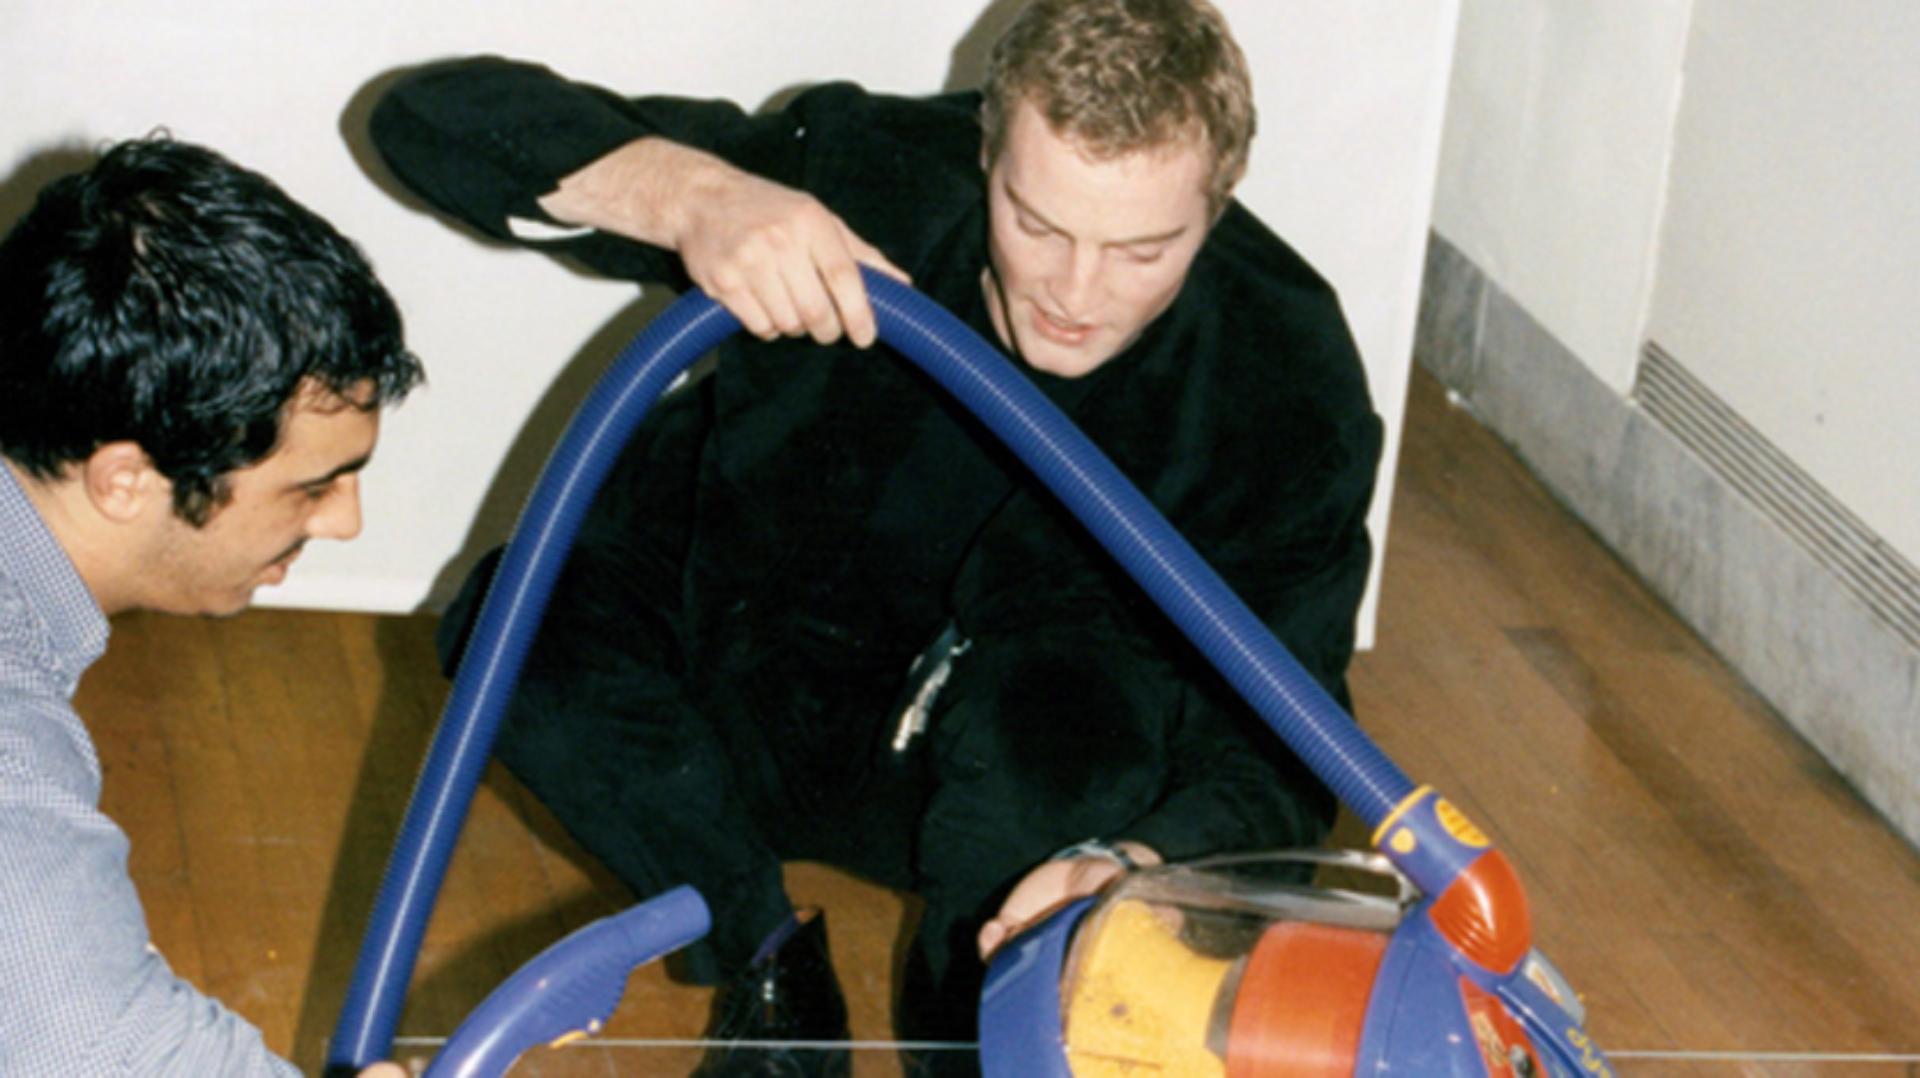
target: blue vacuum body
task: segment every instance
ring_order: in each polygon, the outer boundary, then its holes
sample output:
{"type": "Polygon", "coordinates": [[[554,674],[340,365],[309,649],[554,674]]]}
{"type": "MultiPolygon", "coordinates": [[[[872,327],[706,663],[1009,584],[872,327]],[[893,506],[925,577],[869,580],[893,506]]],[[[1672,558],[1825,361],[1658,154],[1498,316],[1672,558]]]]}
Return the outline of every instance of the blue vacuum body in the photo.
{"type": "Polygon", "coordinates": [[[1506,976],[1496,976],[1461,957],[1435,926],[1434,909],[1385,859],[1352,851],[1237,856],[1146,870],[1126,877],[1099,897],[1074,903],[1009,944],[992,962],[981,1004],[980,1060],[989,1078],[1124,1078],[1144,1074],[1231,1078],[1367,1075],[1556,1076],[1606,1074],[1608,1065],[1584,1033],[1579,1003],[1562,977],[1542,955],[1532,951],[1506,976]],[[1392,895],[1274,882],[1272,868],[1302,861],[1328,861],[1345,874],[1366,871],[1398,888],[1392,895]]]}

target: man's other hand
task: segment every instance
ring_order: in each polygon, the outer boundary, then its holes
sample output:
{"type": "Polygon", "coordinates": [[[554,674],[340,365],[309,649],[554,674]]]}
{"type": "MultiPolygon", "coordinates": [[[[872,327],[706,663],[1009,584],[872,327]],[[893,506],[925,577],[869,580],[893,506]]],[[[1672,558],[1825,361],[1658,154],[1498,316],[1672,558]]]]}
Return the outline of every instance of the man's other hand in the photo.
{"type": "MultiPolygon", "coordinates": [[[[1033,926],[1072,901],[1096,893],[1126,871],[1117,861],[1104,857],[1084,856],[1044,862],[1029,872],[1011,891],[996,916],[981,928],[977,942],[982,959],[987,960],[1007,940],[1033,926]]],[[[1135,864],[1144,867],[1161,864],[1162,859],[1156,851],[1139,843],[1123,842],[1117,844],[1135,864]]]]}

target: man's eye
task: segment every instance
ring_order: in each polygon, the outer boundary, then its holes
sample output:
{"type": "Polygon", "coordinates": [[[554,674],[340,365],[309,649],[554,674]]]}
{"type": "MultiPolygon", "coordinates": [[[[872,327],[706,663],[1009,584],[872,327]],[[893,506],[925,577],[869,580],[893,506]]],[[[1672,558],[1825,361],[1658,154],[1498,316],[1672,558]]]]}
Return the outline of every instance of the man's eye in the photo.
{"type": "Polygon", "coordinates": [[[303,493],[308,500],[317,501],[324,499],[333,489],[333,484],[330,482],[322,484],[305,486],[301,488],[303,493]]]}
{"type": "Polygon", "coordinates": [[[1126,257],[1132,262],[1138,264],[1151,264],[1160,260],[1165,254],[1165,247],[1152,247],[1150,248],[1126,248],[1126,257]]]}
{"type": "Polygon", "coordinates": [[[1041,238],[1050,234],[1052,230],[1036,221],[1022,216],[1017,218],[1018,227],[1028,235],[1041,238]]]}

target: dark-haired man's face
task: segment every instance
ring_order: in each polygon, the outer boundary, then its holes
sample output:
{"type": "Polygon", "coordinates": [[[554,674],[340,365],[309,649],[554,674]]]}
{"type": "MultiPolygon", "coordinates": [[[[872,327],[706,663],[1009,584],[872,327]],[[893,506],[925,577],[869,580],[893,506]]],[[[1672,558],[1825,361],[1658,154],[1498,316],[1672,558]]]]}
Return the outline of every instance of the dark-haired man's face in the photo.
{"type": "MultiPolygon", "coordinates": [[[[352,539],[361,528],[358,474],[369,460],[378,436],[379,410],[361,408],[313,383],[298,393],[274,450],[259,462],[229,474],[230,497],[215,508],[204,526],[196,528],[175,516],[161,526],[146,560],[152,574],[143,607],[176,613],[233,614],[247,607],[256,588],[281,582],[308,539],[352,539]]],[[[363,401],[371,394],[364,390],[354,396],[363,401]]]]}
{"type": "Polygon", "coordinates": [[[1188,142],[1103,160],[1086,155],[1076,143],[1054,132],[1036,107],[1023,101],[1009,117],[1004,146],[987,175],[992,278],[985,282],[990,313],[1000,340],[1034,368],[1068,378],[1087,374],[1129,347],[1174,301],[1213,221],[1205,189],[1211,175],[1211,158],[1201,144],[1188,142]]]}

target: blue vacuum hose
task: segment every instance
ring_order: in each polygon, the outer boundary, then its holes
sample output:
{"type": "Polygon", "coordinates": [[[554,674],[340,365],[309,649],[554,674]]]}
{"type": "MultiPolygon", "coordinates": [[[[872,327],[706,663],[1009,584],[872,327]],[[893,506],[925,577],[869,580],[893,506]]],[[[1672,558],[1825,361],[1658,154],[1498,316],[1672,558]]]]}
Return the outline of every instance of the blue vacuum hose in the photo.
{"type": "MultiPolygon", "coordinates": [[[[387,1056],[429,914],[546,603],[593,497],[642,417],[685,368],[739,328],[736,318],[697,292],[671,305],[626,348],[570,423],[529,498],[479,615],[390,859],[329,1054],[334,1066],[361,1067],[387,1056]]],[[[1364,821],[1377,826],[1399,808],[1416,789],[1127,478],[999,351],[938,305],[886,276],[863,271],[881,339],[924,370],[988,426],[1085,525],[1304,762],[1364,821]]]]}

